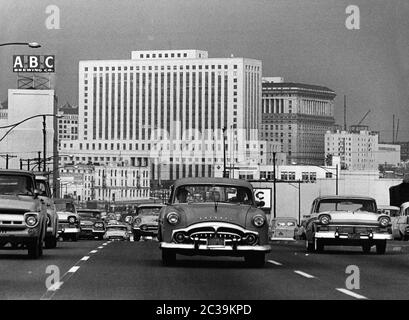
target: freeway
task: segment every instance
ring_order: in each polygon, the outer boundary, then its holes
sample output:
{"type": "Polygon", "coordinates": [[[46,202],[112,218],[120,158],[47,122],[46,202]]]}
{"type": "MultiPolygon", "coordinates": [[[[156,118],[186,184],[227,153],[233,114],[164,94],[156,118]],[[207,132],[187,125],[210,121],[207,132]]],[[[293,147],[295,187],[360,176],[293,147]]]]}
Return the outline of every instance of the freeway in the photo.
{"type": "Polygon", "coordinates": [[[358,248],[330,247],[323,253],[306,254],[303,241],[274,243],[273,250],[267,257],[266,267],[260,269],[247,267],[242,258],[216,257],[190,257],[178,256],[177,265],[170,267],[163,267],[157,241],[152,240],[133,242],[90,241],[60,242],[57,248],[44,251],[44,256],[37,260],[27,259],[25,251],[0,251],[0,299],[52,299],[56,300],[79,299],[164,299],[183,300],[187,299],[202,300],[234,299],[242,300],[335,299],[409,299],[409,242],[389,241],[386,255],[376,255],[373,248],[371,254],[363,254],[358,248]],[[348,266],[358,266],[359,277],[354,280],[359,282],[359,289],[347,290],[348,266]],[[57,266],[61,276],[59,281],[47,289],[46,284],[50,274],[46,272],[48,266],[57,266]]]}

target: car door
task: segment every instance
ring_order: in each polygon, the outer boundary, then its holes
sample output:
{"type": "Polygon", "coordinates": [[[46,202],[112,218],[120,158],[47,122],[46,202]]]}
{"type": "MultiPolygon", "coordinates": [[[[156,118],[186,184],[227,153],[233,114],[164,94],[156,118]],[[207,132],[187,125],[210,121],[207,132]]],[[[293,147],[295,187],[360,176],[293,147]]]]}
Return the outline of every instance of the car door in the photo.
{"type": "Polygon", "coordinates": [[[408,226],[408,221],[409,207],[407,208],[401,208],[401,211],[399,216],[397,219],[397,229],[399,232],[399,236],[402,235],[406,234],[405,233],[406,226],[408,226]]]}

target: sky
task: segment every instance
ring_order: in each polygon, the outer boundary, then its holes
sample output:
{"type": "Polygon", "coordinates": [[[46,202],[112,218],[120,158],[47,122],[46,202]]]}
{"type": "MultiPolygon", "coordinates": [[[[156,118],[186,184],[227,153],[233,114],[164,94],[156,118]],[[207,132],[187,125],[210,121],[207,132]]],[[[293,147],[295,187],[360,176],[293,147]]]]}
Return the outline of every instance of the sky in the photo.
{"type": "Polygon", "coordinates": [[[338,93],[335,99],[335,118],[337,123],[343,124],[343,96],[347,95],[347,125],[357,124],[367,111],[372,110],[362,123],[379,132],[382,141],[392,141],[392,117],[399,118],[398,140],[409,142],[409,0],[403,0],[159,0],[38,0],[34,1],[18,0],[0,0],[0,43],[20,41],[35,41],[42,44],[42,48],[32,49],[19,46],[0,47],[0,101],[7,99],[7,89],[17,87],[17,75],[12,72],[12,54],[54,54],[56,58],[56,71],[53,81],[60,105],[68,102],[73,105],[78,105],[78,62],[82,60],[105,59],[130,59],[131,50],[170,49],[194,49],[207,50],[210,57],[243,57],[263,60],[263,76],[280,76],[290,82],[299,82],[326,86],[338,93]],[[359,8],[359,30],[348,30],[344,24],[349,15],[345,9],[352,4],[359,8]],[[59,8],[60,29],[48,29],[45,23],[50,14],[46,13],[46,7],[53,5],[59,8]]]}

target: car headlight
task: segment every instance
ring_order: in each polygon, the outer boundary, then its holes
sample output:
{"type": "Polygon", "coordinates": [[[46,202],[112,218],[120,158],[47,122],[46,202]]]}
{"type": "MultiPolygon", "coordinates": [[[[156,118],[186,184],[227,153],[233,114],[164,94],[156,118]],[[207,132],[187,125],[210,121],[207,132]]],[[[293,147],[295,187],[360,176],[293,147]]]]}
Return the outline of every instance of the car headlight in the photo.
{"type": "Polygon", "coordinates": [[[180,215],[178,213],[174,212],[170,212],[169,214],[168,212],[167,218],[168,222],[173,225],[179,224],[178,223],[180,220],[180,215]]]}
{"type": "Polygon", "coordinates": [[[381,217],[380,219],[379,217],[379,222],[380,226],[385,227],[386,227],[390,224],[390,220],[389,217],[381,217]]]}
{"type": "Polygon", "coordinates": [[[68,222],[71,224],[74,224],[76,222],[76,218],[72,216],[68,218],[68,222]]]}
{"type": "Polygon", "coordinates": [[[328,215],[321,215],[319,218],[319,223],[323,225],[328,225],[330,223],[331,217],[328,215]]]}
{"type": "Polygon", "coordinates": [[[253,222],[254,226],[258,227],[262,227],[263,226],[265,222],[265,218],[264,217],[260,215],[257,215],[253,217],[253,222]]]}
{"type": "Polygon", "coordinates": [[[25,224],[28,226],[26,227],[32,228],[36,227],[38,225],[38,221],[39,222],[37,213],[28,213],[30,214],[26,214],[25,219],[25,224]]]}

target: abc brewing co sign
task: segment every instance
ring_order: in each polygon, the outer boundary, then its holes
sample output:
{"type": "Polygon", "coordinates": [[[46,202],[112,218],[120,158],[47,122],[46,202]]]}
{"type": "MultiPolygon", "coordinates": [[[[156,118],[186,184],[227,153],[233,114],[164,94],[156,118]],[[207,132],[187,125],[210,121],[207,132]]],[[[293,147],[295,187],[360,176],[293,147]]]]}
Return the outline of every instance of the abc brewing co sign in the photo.
{"type": "Polygon", "coordinates": [[[55,55],[13,55],[13,72],[26,72],[49,73],[55,73],[55,55]]]}

